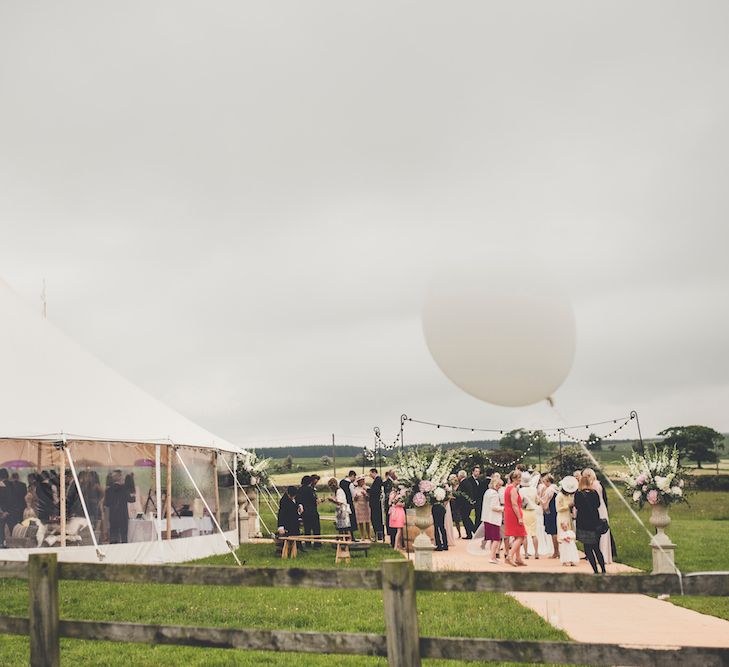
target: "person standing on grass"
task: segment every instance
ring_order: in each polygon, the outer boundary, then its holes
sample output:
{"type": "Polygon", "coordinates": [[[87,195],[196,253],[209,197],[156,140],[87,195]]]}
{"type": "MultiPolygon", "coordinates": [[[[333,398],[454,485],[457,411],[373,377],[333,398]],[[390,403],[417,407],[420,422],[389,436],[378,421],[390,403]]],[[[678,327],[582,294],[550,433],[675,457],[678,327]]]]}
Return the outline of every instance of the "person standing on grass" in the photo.
{"type": "Polygon", "coordinates": [[[495,472],[491,475],[489,487],[484,496],[481,515],[482,516],[484,531],[482,548],[489,548],[490,563],[497,564],[496,556],[500,546],[501,540],[501,527],[503,519],[503,510],[499,498],[499,490],[503,485],[503,481],[499,473],[495,472]]]}
{"type": "Polygon", "coordinates": [[[508,477],[509,482],[506,487],[504,505],[504,525],[506,538],[514,538],[505,560],[512,566],[523,566],[527,564],[520,558],[520,551],[527,533],[524,524],[522,509],[522,502],[518,485],[521,474],[519,470],[513,470],[508,477]]]}
{"type": "MultiPolygon", "coordinates": [[[[282,495],[279,505],[277,519],[277,533],[281,536],[298,536],[301,534],[299,524],[299,518],[303,510],[296,500],[297,494],[297,488],[294,486],[288,486],[284,495],[282,495]]],[[[299,546],[303,552],[303,545],[299,542],[299,546]]]]}
{"type": "Polygon", "coordinates": [[[390,505],[390,494],[396,487],[397,476],[394,470],[388,470],[386,472],[386,476],[383,486],[384,510],[386,531],[389,537],[391,546],[394,546],[396,532],[390,525],[390,515],[389,511],[390,505]]]}
{"type": "MultiPolygon", "coordinates": [[[[301,516],[303,524],[303,536],[314,535],[314,515],[316,511],[316,499],[311,484],[311,475],[304,475],[301,479],[301,484],[296,495],[296,503],[301,506],[302,510],[301,516]]],[[[311,544],[311,539],[308,543],[311,544]]]]}
{"type": "Polygon", "coordinates": [[[369,491],[369,500],[371,519],[373,529],[376,541],[384,541],[384,533],[382,513],[382,494],[383,482],[376,468],[371,468],[369,474],[372,481],[369,491]]]}
{"type": "Polygon", "coordinates": [[[361,539],[371,541],[371,519],[369,502],[367,489],[364,475],[361,475],[356,478],[356,482],[353,488],[352,493],[355,509],[355,515],[361,539]]]}
{"type": "Polygon", "coordinates": [[[394,549],[404,549],[403,528],[404,530],[406,516],[403,501],[397,490],[393,490],[390,494],[389,500],[390,502],[390,525],[395,531],[394,549]]]}
{"type": "Polygon", "coordinates": [[[339,534],[349,534],[351,529],[350,508],[345,495],[344,490],[340,488],[336,479],[332,477],[328,481],[328,486],[333,495],[328,499],[335,504],[335,525],[339,534]]]}
{"type": "Polygon", "coordinates": [[[354,470],[350,470],[345,478],[340,481],[339,486],[344,492],[351,511],[350,515],[351,519],[351,536],[354,542],[355,540],[354,533],[356,529],[355,514],[355,510],[352,495],[352,486],[356,477],[356,473],[354,470]]]}
{"type": "Polygon", "coordinates": [[[598,574],[598,563],[602,574],[606,573],[605,561],[599,545],[600,536],[598,529],[600,522],[599,512],[600,498],[598,494],[592,487],[592,481],[589,475],[583,474],[580,479],[579,488],[574,497],[574,506],[577,514],[576,523],[576,539],[582,543],[585,554],[595,574],[598,574]]]}
{"type": "MultiPolygon", "coordinates": [[[[322,502],[318,497],[316,490],[316,488],[321,478],[318,474],[312,474],[310,484],[314,501],[312,519],[312,527],[314,535],[321,535],[321,528],[320,515],[318,509],[318,505],[322,502]]],[[[313,545],[317,548],[321,548],[321,544],[317,542],[313,545]]]]}

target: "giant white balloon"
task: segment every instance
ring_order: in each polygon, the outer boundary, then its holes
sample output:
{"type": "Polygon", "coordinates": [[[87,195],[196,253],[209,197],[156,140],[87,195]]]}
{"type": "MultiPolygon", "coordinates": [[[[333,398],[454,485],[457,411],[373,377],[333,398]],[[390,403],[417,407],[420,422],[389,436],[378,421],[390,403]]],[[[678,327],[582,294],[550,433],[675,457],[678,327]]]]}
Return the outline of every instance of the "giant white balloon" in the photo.
{"type": "Polygon", "coordinates": [[[525,268],[523,262],[514,268],[501,266],[488,269],[456,269],[443,274],[432,283],[423,312],[423,327],[427,345],[436,363],[449,379],[466,392],[484,401],[501,406],[525,406],[547,399],[557,390],[569,374],[575,354],[576,332],[574,313],[568,297],[548,276],[548,272],[525,268]]]}

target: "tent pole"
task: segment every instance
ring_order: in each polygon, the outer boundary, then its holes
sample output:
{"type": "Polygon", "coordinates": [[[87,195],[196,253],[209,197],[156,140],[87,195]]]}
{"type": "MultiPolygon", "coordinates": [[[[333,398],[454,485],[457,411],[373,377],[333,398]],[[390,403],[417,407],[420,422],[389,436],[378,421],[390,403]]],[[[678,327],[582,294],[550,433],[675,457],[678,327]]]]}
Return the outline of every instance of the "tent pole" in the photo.
{"type": "Polygon", "coordinates": [[[172,524],[171,520],[172,496],[172,448],[169,444],[166,449],[167,453],[166,480],[166,539],[169,540],[171,539],[172,524]]]}
{"type": "MultiPolygon", "coordinates": [[[[237,455],[235,452],[233,455],[233,473],[232,473],[234,484],[233,486],[234,490],[234,503],[235,525],[236,534],[238,534],[239,542],[240,544],[240,537],[239,532],[240,524],[239,517],[238,494],[238,488],[236,482],[237,460],[237,455]]],[[[224,461],[227,467],[227,462],[224,457],[224,461]]]]}
{"type": "Polygon", "coordinates": [[[200,491],[198,486],[186,465],[177,447],[174,448],[175,453],[195,490],[202,501],[216,527],[223,537],[234,558],[239,566],[243,566],[237,555],[235,546],[228,540],[217,519],[211,510],[203,495],[200,491]]]}
{"type": "Polygon", "coordinates": [[[70,448],[64,445],[65,452],[76,487],[82,507],[89,529],[92,541],[96,549],[97,556],[101,561],[105,556],[104,552],[100,549],[95,533],[94,527],[90,519],[85,499],[79,483],[75,465],[71,453],[70,448]]]}
{"type": "Polygon", "coordinates": [[[213,451],[212,457],[212,461],[214,481],[214,490],[215,508],[216,518],[219,525],[221,521],[220,501],[219,486],[217,471],[218,453],[213,451]]]}
{"type": "Polygon", "coordinates": [[[155,491],[156,501],[155,524],[157,528],[157,536],[158,540],[162,540],[162,528],[161,519],[162,515],[161,490],[161,445],[155,445],[155,491]]]}
{"type": "MultiPolygon", "coordinates": [[[[237,488],[239,488],[247,502],[250,507],[251,507],[258,517],[261,523],[269,534],[270,530],[261,516],[260,513],[253,504],[245,490],[238,480],[236,475],[233,476],[235,480],[237,488]]],[[[226,466],[228,465],[224,458],[226,466]]],[[[277,514],[274,512],[274,516],[277,514]]],[[[228,466],[228,467],[230,471],[230,467],[228,466]]]]}
{"type": "Polygon", "coordinates": [[[60,471],[59,505],[60,515],[60,544],[62,548],[66,546],[66,522],[67,518],[66,513],[66,479],[65,468],[66,468],[63,454],[65,447],[61,444],[60,471]]]}

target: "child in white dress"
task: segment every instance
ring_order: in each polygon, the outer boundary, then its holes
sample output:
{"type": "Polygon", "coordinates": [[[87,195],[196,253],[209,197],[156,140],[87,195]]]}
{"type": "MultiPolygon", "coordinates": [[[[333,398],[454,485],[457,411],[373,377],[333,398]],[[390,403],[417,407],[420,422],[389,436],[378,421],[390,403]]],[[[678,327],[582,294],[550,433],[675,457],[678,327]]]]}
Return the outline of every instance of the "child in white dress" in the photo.
{"type": "Polygon", "coordinates": [[[575,540],[575,532],[570,529],[566,522],[561,522],[561,530],[558,537],[559,545],[560,560],[563,566],[576,566],[579,562],[579,555],[575,540]]]}

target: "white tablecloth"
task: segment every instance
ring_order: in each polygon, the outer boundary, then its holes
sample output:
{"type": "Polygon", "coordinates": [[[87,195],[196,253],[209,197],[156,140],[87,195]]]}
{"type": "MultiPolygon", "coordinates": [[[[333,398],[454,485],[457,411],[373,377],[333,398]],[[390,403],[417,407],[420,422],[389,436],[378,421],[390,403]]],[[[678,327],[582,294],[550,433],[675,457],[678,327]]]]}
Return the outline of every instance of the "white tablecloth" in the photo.
{"type": "MultiPolygon", "coordinates": [[[[210,517],[207,516],[199,519],[192,517],[173,517],[171,521],[171,529],[180,533],[186,530],[192,530],[192,536],[198,536],[212,533],[214,529],[214,525],[210,517]]],[[[154,541],[157,539],[155,521],[151,520],[130,519],[128,527],[128,542],[139,542],[154,541]]],[[[167,523],[165,518],[158,521],[164,537],[167,523]]]]}

